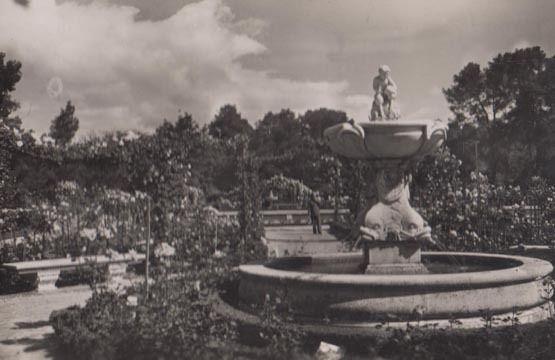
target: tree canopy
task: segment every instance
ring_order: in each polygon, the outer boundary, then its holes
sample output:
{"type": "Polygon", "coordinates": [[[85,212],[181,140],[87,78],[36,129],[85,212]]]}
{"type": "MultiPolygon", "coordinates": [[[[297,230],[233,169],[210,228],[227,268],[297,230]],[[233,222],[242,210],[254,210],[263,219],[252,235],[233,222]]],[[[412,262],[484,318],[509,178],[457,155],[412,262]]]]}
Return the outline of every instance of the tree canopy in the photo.
{"type": "Polygon", "coordinates": [[[317,140],[322,140],[324,130],[329,127],[349,120],[346,113],[342,111],[332,110],[324,108],[321,108],[316,110],[309,110],[302,116],[301,121],[305,129],[307,130],[311,137],[317,140]]]}
{"type": "Polygon", "coordinates": [[[11,93],[15,90],[15,86],[21,78],[21,63],[15,60],[5,60],[5,53],[0,52],[0,203],[7,207],[15,206],[18,201],[18,189],[16,185],[16,177],[13,170],[16,160],[14,153],[18,146],[22,146],[22,142],[20,128],[21,121],[17,118],[11,117],[12,113],[19,108],[19,103],[12,98],[11,93]]]}
{"type": "Polygon", "coordinates": [[[6,120],[13,112],[19,108],[19,103],[12,98],[11,93],[15,90],[15,86],[20,80],[22,75],[21,72],[21,62],[14,60],[10,60],[6,61],[5,58],[6,54],[0,51],[0,119],[6,120]]]}
{"type": "Polygon", "coordinates": [[[483,69],[476,63],[469,63],[457,74],[453,77],[453,84],[443,92],[455,117],[451,123],[448,143],[453,153],[463,161],[465,169],[473,169],[477,166],[479,170],[487,173],[495,181],[505,183],[523,183],[534,175],[543,175],[555,180],[551,164],[555,161],[553,136],[555,127],[553,116],[553,99],[554,95],[553,78],[554,58],[548,58],[543,50],[537,46],[497,55],[483,69]]]}
{"type": "Polygon", "coordinates": [[[56,144],[61,146],[65,146],[69,144],[73,138],[79,127],[79,119],[75,115],[75,106],[69,100],[65,107],[60,110],[60,114],[55,118],[52,121],[50,128],[50,136],[55,140],[56,144]]]}
{"type": "Polygon", "coordinates": [[[252,131],[252,127],[247,120],[243,118],[237,110],[235,105],[225,104],[227,105],[222,106],[212,122],[208,126],[210,135],[216,138],[227,140],[239,134],[249,135],[252,131]]]}

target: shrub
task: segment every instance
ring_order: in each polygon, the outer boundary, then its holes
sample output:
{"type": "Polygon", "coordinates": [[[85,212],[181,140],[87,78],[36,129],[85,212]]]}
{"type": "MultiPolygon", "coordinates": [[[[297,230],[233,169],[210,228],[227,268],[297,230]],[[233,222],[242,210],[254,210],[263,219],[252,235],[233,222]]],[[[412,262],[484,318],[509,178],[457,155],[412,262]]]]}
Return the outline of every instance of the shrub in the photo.
{"type": "Polygon", "coordinates": [[[237,324],[221,316],[215,309],[217,289],[222,288],[223,282],[233,276],[230,267],[224,263],[220,265],[214,263],[200,271],[193,270],[174,276],[159,268],[155,273],[155,281],[150,288],[148,297],[144,296],[144,283],[128,291],[138,297],[137,306],[131,305],[127,300],[127,294],[119,295],[98,287],[83,308],[73,307],[52,313],[50,321],[62,346],[73,354],[84,359],[122,359],[126,358],[143,359],[170,359],[182,357],[197,358],[231,359],[241,356],[248,358],[284,358],[285,354],[296,354],[302,342],[299,333],[286,327],[274,311],[276,305],[270,304],[264,308],[262,317],[264,326],[260,333],[264,347],[256,346],[247,346],[239,342],[237,324]]]}
{"type": "Polygon", "coordinates": [[[99,283],[105,282],[108,278],[108,265],[98,266],[93,264],[89,264],[91,265],[80,266],[73,270],[63,270],[61,271],[58,279],[55,284],[56,287],[60,287],[78,285],[82,284],[93,285],[99,283]]]}
{"type": "Polygon", "coordinates": [[[411,192],[413,203],[432,227],[434,235],[438,237],[440,243],[448,250],[479,251],[496,251],[505,250],[510,246],[522,243],[533,244],[551,244],[555,231],[555,203],[553,195],[555,186],[548,184],[544,179],[532,178],[526,190],[516,186],[499,186],[490,183],[485,175],[472,173],[468,180],[461,175],[461,162],[445,150],[436,157],[425,160],[415,171],[411,192]]]}
{"type": "Polygon", "coordinates": [[[237,342],[236,324],[221,317],[214,309],[217,294],[223,283],[235,276],[233,269],[239,262],[240,254],[233,250],[238,232],[238,223],[217,217],[210,209],[195,208],[189,221],[176,221],[167,236],[177,251],[174,256],[158,263],[151,271],[153,281],[146,296],[145,284],[141,283],[127,290],[126,294],[118,295],[101,286],[96,287],[91,298],[83,308],[72,308],[51,314],[51,322],[62,345],[73,353],[85,358],[165,358],[170,359],[183,356],[209,358],[234,358],[235,353],[258,354],[252,358],[269,357],[265,350],[247,347],[237,342]],[[126,297],[130,294],[137,297],[137,306],[129,304],[126,297]]]}
{"type": "Polygon", "coordinates": [[[27,274],[21,275],[16,272],[10,271],[4,268],[0,268],[0,294],[18,293],[19,292],[31,291],[37,288],[38,284],[38,279],[36,274],[27,274]]]}
{"type": "Polygon", "coordinates": [[[129,340],[128,335],[133,331],[134,315],[132,308],[127,305],[125,298],[108,291],[94,291],[91,297],[83,308],[74,306],[67,309],[53,312],[49,318],[57,337],[63,347],[70,349],[77,355],[84,359],[113,358],[126,357],[120,353],[125,347],[129,340]]]}

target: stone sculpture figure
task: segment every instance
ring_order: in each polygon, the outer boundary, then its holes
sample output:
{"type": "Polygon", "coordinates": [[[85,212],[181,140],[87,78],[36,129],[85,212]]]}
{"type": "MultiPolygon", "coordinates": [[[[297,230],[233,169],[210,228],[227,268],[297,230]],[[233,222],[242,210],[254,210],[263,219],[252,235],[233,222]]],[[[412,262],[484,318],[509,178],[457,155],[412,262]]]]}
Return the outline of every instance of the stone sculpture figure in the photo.
{"type": "Polygon", "coordinates": [[[360,213],[357,220],[357,224],[363,241],[401,241],[410,240],[425,243],[433,242],[431,236],[431,229],[421,216],[410,206],[409,199],[409,188],[410,176],[408,176],[402,166],[398,167],[388,167],[380,169],[376,175],[375,184],[377,195],[377,201],[368,205],[366,209],[360,213]]]}
{"type": "Polygon", "coordinates": [[[363,242],[408,241],[423,243],[432,242],[429,226],[419,214],[411,207],[409,189],[411,169],[424,157],[435,152],[443,144],[446,137],[447,125],[444,121],[434,120],[401,121],[397,120],[390,122],[373,121],[365,124],[345,123],[336,125],[325,130],[324,135],[326,142],[334,152],[353,159],[365,159],[371,162],[376,171],[373,181],[375,189],[373,193],[377,195],[359,215],[350,238],[361,236],[363,242]]]}
{"type": "Polygon", "coordinates": [[[370,120],[374,121],[379,120],[394,120],[399,118],[400,116],[399,112],[394,101],[397,95],[397,86],[391,77],[391,69],[386,65],[379,66],[379,75],[373,78],[373,83],[374,97],[371,110],[370,120]]]}
{"type": "Polygon", "coordinates": [[[346,239],[355,240],[354,247],[360,246],[363,251],[363,260],[360,267],[363,272],[375,274],[392,272],[407,274],[420,273],[425,270],[420,260],[420,246],[434,244],[430,227],[418,212],[411,207],[409,189],[411,171],[422,158],[437,151],[446,139],[447,124],[440,120],[401,120],[395,102],[397,94],[397,86],[390,76],[391,71],[387,65],[379,67],[379,75],[373,79],[372,87],[375,92],[369,123],[344,122],[324,130],[324,138],[333,151],[349,158],[370,161],[375,171],[373,197],[364,209],[358,213],[353,227],[346,239]]]}

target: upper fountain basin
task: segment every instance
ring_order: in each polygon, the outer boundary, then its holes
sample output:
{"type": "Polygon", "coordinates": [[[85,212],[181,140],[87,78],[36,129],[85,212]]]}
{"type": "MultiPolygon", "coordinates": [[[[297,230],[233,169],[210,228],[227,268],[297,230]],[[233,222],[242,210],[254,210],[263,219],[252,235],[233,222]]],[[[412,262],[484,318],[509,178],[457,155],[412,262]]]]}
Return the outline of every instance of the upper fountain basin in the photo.
{"type": "Polygon", "coordinates": [[[324,131],[324,139],[333,151],[348,158],[361,159],[374,159],[379,160],[396,159],[401,160],[418,159],[434,152],[443,144],[446,138],[447,124],[440,120],[396,120],[392,121],[375,121],[363,123],[346,122],[330,127],[324,131]]]}

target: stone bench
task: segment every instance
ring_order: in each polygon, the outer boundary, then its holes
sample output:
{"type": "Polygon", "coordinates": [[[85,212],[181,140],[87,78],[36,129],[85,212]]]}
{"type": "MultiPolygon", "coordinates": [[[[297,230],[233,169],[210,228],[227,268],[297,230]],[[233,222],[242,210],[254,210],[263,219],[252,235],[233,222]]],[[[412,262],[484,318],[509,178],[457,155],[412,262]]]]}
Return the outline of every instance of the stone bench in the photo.
{"type": "Polygon", "coordinates": [[[73,270],[83,266],[92,265],[108,265],[108,270],[109,276],[120,276],[124,274],[128,264],[137,264],[145,261],[145,254],[135,254],[132,256],[128,254],[118,254],[110,257],[102,255],[94,256],[86,256],[74,258],[63,258],[21,262],[7,263],[0,265],[9,272],[16,273],[20,275],[36,274],[38,281],[38,290],[41,291],[55,288],[55,284],[62,270],[73,270]]]}

